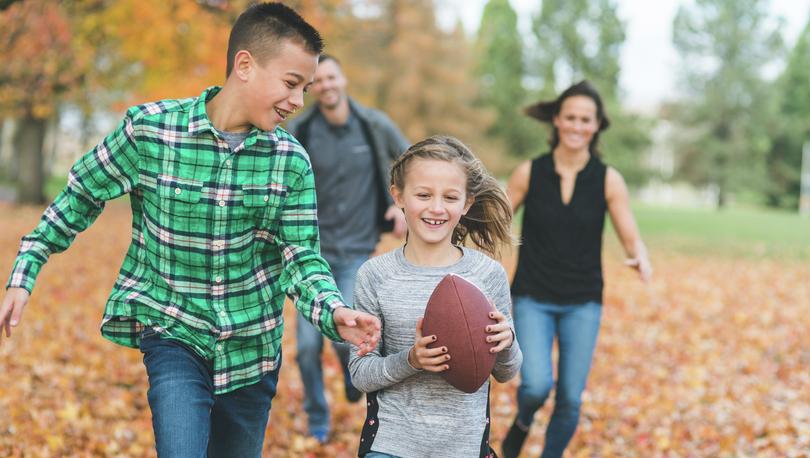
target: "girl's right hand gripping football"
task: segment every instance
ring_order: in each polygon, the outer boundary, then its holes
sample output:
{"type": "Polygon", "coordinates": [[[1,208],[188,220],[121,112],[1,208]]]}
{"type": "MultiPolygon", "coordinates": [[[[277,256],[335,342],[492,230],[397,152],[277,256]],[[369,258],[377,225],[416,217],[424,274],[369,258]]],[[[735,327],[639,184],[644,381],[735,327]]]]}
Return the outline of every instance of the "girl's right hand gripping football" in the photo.
{"type": "Polygon", "coordinates": [[[447,347],[428,348],[427,345],[436,341],[436,335],[426,336],[422,337],[422,328],[423,318],[420,318],[417,323],[415,337],[415,342],[408,354],[408,361],[414,368],[431,372],[441,372],[449,369],[448,361],[450,360],[450,356],[447,352],[447,347]]]}

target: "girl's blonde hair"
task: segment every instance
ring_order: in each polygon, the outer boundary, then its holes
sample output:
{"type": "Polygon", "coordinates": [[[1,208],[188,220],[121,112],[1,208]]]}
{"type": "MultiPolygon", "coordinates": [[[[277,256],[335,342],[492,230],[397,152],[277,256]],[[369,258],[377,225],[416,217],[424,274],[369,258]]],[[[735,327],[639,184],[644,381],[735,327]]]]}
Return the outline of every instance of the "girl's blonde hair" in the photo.
{"type": "Polygon", "coordinates": [[[511,226],[513,213],[507,197],[496,179],[490,175],[481,161],[460,141],[452,136],[435,135],[413,145],[391,166],[391,184],[401,191],[404,189],[408,164],[415,159],[429,159],[445,161],[460,165],[466,176],[466,187],[467,197],[475,200],[454,230],[451,240],[453,244],[463,244],[468,236],[476,246],[494,257],[499,257],[502,245],[506,244],[513,245],[515,241],[511,231],[511,226]]]}

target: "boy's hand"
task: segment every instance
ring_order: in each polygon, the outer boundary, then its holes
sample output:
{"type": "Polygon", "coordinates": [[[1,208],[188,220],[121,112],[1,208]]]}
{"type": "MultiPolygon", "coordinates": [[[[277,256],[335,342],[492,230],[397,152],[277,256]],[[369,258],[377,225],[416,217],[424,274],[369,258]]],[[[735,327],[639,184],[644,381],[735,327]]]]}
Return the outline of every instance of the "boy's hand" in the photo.
{"type": "Polygon", "coordinates": [[[415,342],[408,354],[408,362],[416,369],[434,372],[441,372],[449,369],[447,362],[451,359],[446,347],[428,348],[428,344],[436,341],[436,335],[422,337],[422,330],[423,318],[420,318],[417,323],[415,337],[415,342]]]}
{"type": "Polygon", "coordinates": [[[334,310],[333,315],[334,321],[339,335],[347,342],[359,348],[358,356],[362,356],[375,349],[380,338],[380,333],[381,325],[379,319],[370,314],[354,310],[347,307],[339,307],[334,310]]]}
{"type": "Polygon", "coordinates": [[[20,322],[23,310],[28,301],[30,295],[26,289],[13,287],[8,289],[0,307],[0,341],[2,341],[3,330],[7,338],[11,336],[11,327],[16,327],[20,322]]]}
{"type": "Polygon", "coordinates": [[[489,343],[497,342],[496,346],[490,349],[490,353],[497,353],[511,346],[513,339],[513,333],[511,327],[504,314],[496,310],[489,313],[490,318],[494,319],[498,322],[496,324],[487,326],[486,332],[490,334],[485,340],[489,343]]]}

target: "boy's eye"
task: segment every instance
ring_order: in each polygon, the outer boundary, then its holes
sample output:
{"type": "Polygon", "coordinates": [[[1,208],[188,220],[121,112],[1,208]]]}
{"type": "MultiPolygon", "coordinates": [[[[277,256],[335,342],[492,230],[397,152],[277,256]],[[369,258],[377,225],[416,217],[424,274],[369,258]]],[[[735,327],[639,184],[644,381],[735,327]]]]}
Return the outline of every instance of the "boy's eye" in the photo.
{"type": "Polygon", "coordinates": [[[296,83],[288,80],[289,81],[285,81],[286,84],[288,88],[292,89],[293,88],[296,86],[296,83]]]}

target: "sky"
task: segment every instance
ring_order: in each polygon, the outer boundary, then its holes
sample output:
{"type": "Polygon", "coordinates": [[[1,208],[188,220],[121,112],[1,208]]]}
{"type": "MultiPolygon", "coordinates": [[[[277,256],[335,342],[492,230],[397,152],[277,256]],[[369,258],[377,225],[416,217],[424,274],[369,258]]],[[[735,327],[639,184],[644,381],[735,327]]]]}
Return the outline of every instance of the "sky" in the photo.
{"type": "MultiPolygon", "coordinates": [[[[689,0],[618,0],[619,15],[626,25],[626,39],[622,48],[620,84],[626,106],[643,111],[652,110],[663,101],[674,98],[678,91],[678,76],[676,71],[680,66],[681,61],[672,44],[672,22],[679,6],[689,0]]],[[[480,15],[487,0],[438,0],[439,11],[438,17],[441,24],[450,28],[460,18],[468,34],[474,34],[480,22],[480,15]]],[[[783,16],[786,22],[782,32],[786,43],[791,48],[810,16],[810,0],[770,0],[772,14],[783,16]]],[[[511,5],[518,13],[519,27],[524,36],[529,36],[531,17],[539,11],[541,0],[510,0],[511,5]]]]}

